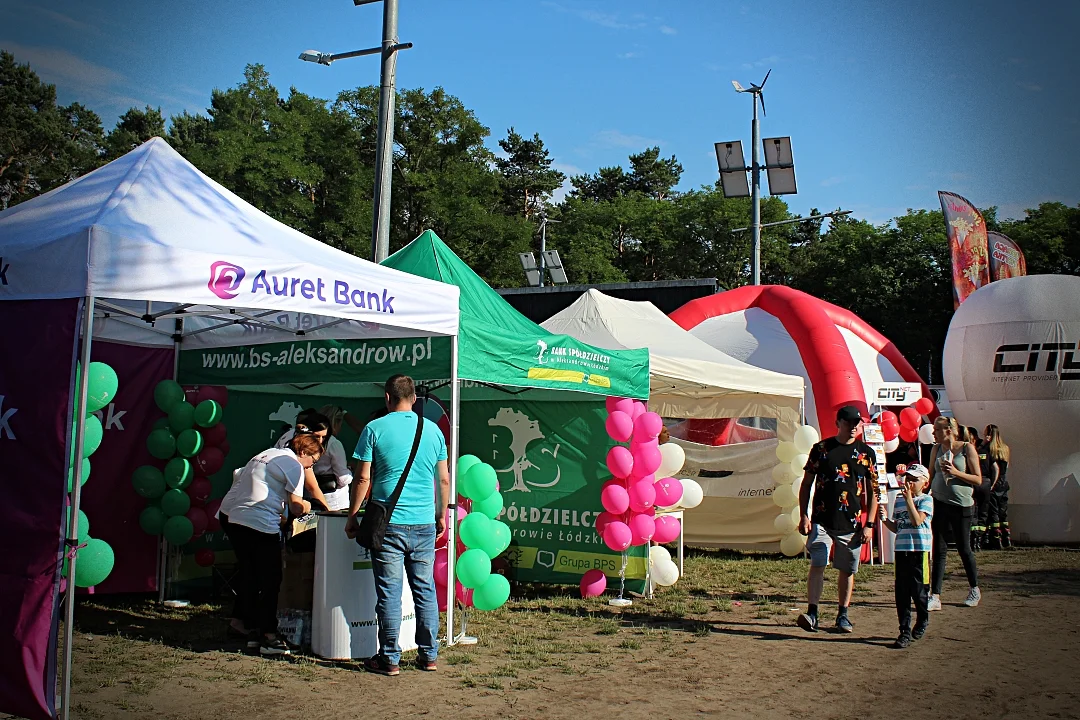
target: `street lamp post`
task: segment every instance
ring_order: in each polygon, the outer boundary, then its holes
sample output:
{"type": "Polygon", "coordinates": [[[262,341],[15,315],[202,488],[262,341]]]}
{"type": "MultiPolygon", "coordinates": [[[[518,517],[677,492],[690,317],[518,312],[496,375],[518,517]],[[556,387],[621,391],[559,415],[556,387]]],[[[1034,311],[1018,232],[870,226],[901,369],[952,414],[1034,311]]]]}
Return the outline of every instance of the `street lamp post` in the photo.
{"type": "Polygon", "coordinates": [[[382,42],[380,46],[346,53],[332,54],[308,49],[299,55],[299,59],[329,66],[335,60],[377,54],[381,55],[380,97],[377,130],[376,169],[373,206],[372,244],[371,259],[377,263],[385,260],[389,253],[389,240],[395,104],[396,58],[397,51],[413,48],[413,43],[399,43],[397,37],[398,0],[354,0],[354,5],[359,6],[381,1],[383,5],[383,19],[382,42]]]}
{"type": "Polygon", "coordinates": [[[545,216],[543,216],[540,224],[541,232],[540,265],[539,263],[540,275],[540,282],[541,286],[546,285],[545,271],[546,269],[546,226],[550,223],[555,223],[557,224],[562,221],[550,220],[545,216]]]}

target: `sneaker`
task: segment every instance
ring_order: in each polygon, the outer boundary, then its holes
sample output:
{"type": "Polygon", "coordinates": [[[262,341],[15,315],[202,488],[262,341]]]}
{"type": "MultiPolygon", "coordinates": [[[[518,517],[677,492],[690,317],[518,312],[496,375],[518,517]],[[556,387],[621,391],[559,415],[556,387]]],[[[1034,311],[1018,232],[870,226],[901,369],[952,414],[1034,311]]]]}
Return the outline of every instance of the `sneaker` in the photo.
{"type": "Polygon", "coordinates": [[[283,656],[292,654],[289,647],[282,639],[276,637],[271,640],[263,638],[259,646],[259,651],[262,656],[283,656]]]}
{"type": "Polygon", "coordinates": [[[928,611],[940,611],[942,607],[939,595],[931,595],[928,601],[928,605],[927,607],[928,611]]]}
{"type": "Polygon", "coordinates": [[[901,633],[893,643],[892,647],[896,649],[904,649],[910,646],[912,640],[912,636],[906,633],[901,633]]]}
{"type": "Polygon", "coordinates": [[[968,595],[964,602],[965,605],[969,607],[976,607],[979,605],[981,598],[981,592],[978,587],[972,587],[970,590],[968,595]]]}
{"type": "Polygon", "coordinates": [[[917,640],[922,639],[925,635],[927,628],[928,623],[917,623],[912,630],[911,635],[911,640],[917,640]]]}
{"type": "Polygon", "coordinates": [[[438,668],[436,660],[428,660],[418,657],[416,660],[416,665],[418,669],[428,672],[436,672],[438,668]]]}
{"type": "Polygon", "coordinates": [[[250,651],[257,651],[259,648],[262,640],[261,635],[258,631],[252,631],[246,633],[246,648],[250,651]]]}
{"type": "Polygon", "coordinates": [[[808,632],[816,632],[818,629],[818,620],[816,615],[812,615],[808,613],[803,613],[797,619],[798,626],[808,632]]]}
{"type": "Polygon", "coordinates": [[[364,668],[370,672],[390,676],[396,676],[400,674],[400,669],[398,665],[390,663],[385,657],[379,655],[369,658],[364,661],[364,668]]]}
{"type": "Polygon", "coordinates": [[[852,624],[846,615],[842,615],[837,618],[835,627],[838,631],[846,633],[852,633],[854,629],[852,624]]]}

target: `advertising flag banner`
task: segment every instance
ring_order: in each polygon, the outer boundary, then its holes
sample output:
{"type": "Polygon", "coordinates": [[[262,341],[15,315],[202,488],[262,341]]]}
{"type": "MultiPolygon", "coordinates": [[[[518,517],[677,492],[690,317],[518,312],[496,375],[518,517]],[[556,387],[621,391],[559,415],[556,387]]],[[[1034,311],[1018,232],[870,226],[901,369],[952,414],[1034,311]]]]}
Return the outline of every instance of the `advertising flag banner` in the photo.
{"type": "Polygon", "coordinates": [[[986,224],[982,215],[972,204],[961,196],[945,192],[938,192],[949,242],[952,270],[954,309],[976,290],[990,282],[990,266],[989,262],[986,224]]]}
{"type": "Polygon", "coordinates": [[[1023,252],[1013,240],[1002,233],[991,231],[987,233],[988,239],[990,276],[991,281],[1027,275],[1026,262],[1023,252]]]}

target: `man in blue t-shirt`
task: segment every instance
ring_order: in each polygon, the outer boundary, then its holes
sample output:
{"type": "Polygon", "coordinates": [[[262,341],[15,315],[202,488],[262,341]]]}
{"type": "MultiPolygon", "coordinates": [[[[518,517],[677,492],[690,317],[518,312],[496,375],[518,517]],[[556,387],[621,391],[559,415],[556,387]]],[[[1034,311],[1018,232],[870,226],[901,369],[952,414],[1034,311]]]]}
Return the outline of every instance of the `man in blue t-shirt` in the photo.
{"type": "MultiPolygon", "coordinates": [[[[381,549],[371,553],[377,602],[380,654],[365,661],[366,669],[385,675],[398,675],[401,650],[398,645],[401,617],[401,593],[403,574],[407,576],[414,600],[416,620],[417,664],[423,670],[437,670],[439,612],[433,573],[436,539],[445,532],[445,517],[450,488],[445,439],[437,424],[421,418],[423,425],[419,446],[398,501],[393,510],[381,549]]],[[[385,384],[386,415],[368,423],[362,432],[353,456],[356,461],[352,498],[346,532],[352,536],[358,527],[356,514],[371,488],[371,498],[384,502],[393,494],[407,463],[416,434],[418,416],[412,409],[416,399],[414,380],[406,375],[394,375],[385,384]]]]}

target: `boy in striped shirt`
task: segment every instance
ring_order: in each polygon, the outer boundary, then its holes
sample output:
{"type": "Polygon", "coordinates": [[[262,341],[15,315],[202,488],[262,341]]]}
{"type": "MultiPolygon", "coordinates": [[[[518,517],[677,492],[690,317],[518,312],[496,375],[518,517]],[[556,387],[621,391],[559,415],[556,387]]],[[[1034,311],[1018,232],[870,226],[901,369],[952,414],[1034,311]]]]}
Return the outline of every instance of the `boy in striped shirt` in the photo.
{"type": "Polygon", "coordinates": [[[901,477],[901,493],[896,497],[891,520],[886,517],[885,504],[879,505],[881,518],[885,526],[895,533],[895,597],[900,633],[893,647],[902,649],[908,647],[912,641],[924,637],[928,623],[929,575],[929,552],[932,546],[931,522],[933,514],[933,499],[925,492],[930,480],[929,470],[921,464],[908,465],[901,477]],[[915,627],[910,629],[910,607],[914,600],[916,615],[915,627]]]}

